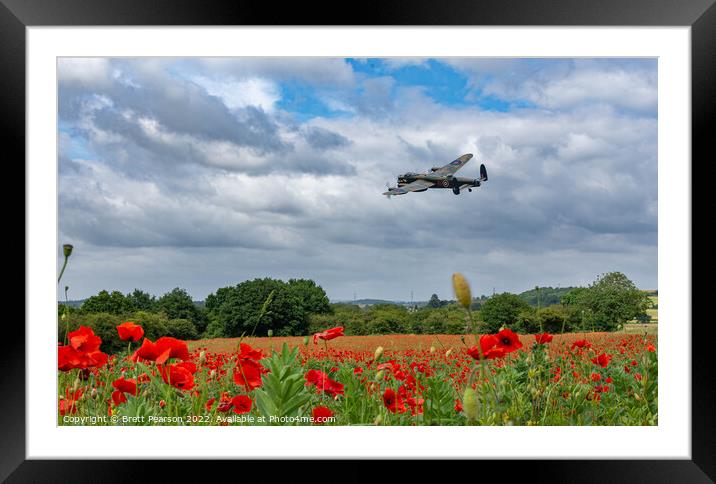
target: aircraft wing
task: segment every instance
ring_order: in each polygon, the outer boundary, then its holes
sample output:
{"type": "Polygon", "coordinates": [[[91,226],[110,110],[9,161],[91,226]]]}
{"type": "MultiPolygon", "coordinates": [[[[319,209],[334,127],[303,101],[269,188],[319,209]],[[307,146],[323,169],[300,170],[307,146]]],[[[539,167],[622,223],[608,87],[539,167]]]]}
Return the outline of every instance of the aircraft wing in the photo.
{"type": "Polygon", "coordinates": [[[433,173],[440,175],[452,175],[465,165],[473,156],[472,154],[464,154],[457,159],[438,169],[433,173]]]}
{"type": "Polygon", "coordinates": [[[389,188],[389,191],[382,193],[385,195],[398,195],[405,194],[409,192],[426,190],[428,188],[433,186],[434,182],[429,181],[420,179],[400,187],[395,187],[389,188]]]}

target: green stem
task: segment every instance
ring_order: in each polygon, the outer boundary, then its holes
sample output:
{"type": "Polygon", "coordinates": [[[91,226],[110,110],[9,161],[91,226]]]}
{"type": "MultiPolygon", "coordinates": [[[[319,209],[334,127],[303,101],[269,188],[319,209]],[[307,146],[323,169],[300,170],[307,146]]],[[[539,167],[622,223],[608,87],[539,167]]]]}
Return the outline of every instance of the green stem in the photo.
{"type": "Polygon", "coordinates": [[[60,281],[66,267],[68,261],[68,257],[66,256],[65,256],[63,265],[58,278],[58,285],[60,281]]]}

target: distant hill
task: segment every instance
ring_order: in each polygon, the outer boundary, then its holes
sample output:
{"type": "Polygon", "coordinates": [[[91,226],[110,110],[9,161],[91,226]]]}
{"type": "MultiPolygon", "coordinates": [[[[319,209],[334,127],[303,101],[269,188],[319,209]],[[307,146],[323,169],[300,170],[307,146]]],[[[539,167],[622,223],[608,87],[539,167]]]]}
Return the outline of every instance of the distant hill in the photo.
{"type": "Polygon", "coordinates": [[[366,299],[348,300],[341,300],[331,301],[332,303],[337,304],[352,304],[360,306],[370,306],[383,304],[387,304],[405,306],[423,306],[428,303],[425,301],[416,301],[412,302],[406,301],[396,301],[379,299],[375,299],[365,298],[366,299]]]}

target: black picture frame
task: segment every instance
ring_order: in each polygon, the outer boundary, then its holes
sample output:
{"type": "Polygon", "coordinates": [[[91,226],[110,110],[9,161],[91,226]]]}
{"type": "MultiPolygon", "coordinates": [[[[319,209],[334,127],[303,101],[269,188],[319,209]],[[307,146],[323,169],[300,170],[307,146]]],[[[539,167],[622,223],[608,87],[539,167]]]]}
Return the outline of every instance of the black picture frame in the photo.
{"type": "MultiPolygon", "coordinates": [[[[452,1],[433,3],[428,0],[367,2],[353,5],[323,2],[278,4],[241,1],[223,3],[169,0],[93,0],[0,0],[0,43],[2,74],[0,78],[0,134],[6,155],[9,147],[15,155],[5,160],[25,159],[25,28],[30,26],[197,25],[457,25],[628,26],[691,26],[692,58],[692,198],[698,184],[708,183],[714,171],[712,137],[708,121],[715,118],[716,66],[716,0],[679,1],[675,0],[586,0],[452,1]]],[[[497,475],[561,482],[712,482],[716,477],[715,417],[712,401],[714,383],[710,354],[714,323],[692,311],[692,460],[648,460],[517,462],[455,464],[454,469],[484,480],[497,469],[497,475]]],[[[25,460],[25,327],[6,317],[0,373],[0,478],[9,482],[140,482],[147,466],[162,468],[164,482],[178,476],[185,480],[197,470],[205,477],[216,469],[233,472],[242,479],[262,477],[262,466],[238,466],[234,463],[212,464],[205,470],[159,462],[93,461],[25,460]]],[[[692,301],[706,301],[714,285],[694,277],[698,273],[705,275],[715,252],[694,234],[713,219],[714,197],[707,201],[692,200],[692,258],[698,255],[700,264],[692,271],[692,301]]],[[[376,471],[349,464],[342,468],[344,477],[385,480],[376,471]]],[[[405,479],[420,466],[414,463],[401,467],[401,481],[405,479]]],[[[296,471],[308,476],[314,473],[310,468],[291,463],[296,471]]],[[[11,306],[19,306],[14,297],[11,306]]],[[[25,259],[32,257],[25,249],[25,259]]],[[[25,180],[24,169],[19,176],[25,180]]]]}

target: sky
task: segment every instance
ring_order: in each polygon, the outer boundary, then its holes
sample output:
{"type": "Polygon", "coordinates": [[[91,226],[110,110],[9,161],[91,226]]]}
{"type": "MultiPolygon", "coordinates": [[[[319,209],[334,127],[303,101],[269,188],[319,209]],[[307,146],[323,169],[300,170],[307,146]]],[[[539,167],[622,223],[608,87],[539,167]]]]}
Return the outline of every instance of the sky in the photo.
{"type": "Polygon", "coordinates": [[[69,299],[84,299],[104,289],[127,293],[137,288],[158,296],[180,286],[198,301],[221,288],[258,277],[314,279],[333,301],[372,298],[403,300],[452,299],[451,274],[461,272],[471,284],[473,295],[524,291],[539,286],[585,286],[607,271],[621,271],[642,289],[657,289],[657,59],[379,58],[58,58],[58,159],[59,183],[58,272],[63,260],[62,243],[75,246],[57,295],[63,300],[66,285],[69,299]],[[387,198],[381,194],[400,174],[446,164],[467,152],[475,157],[457,174],[478,179],[479,164],[485,163],[490,180],[482,186],[456,196],[449,190],[432,190],[387,198]]]}

